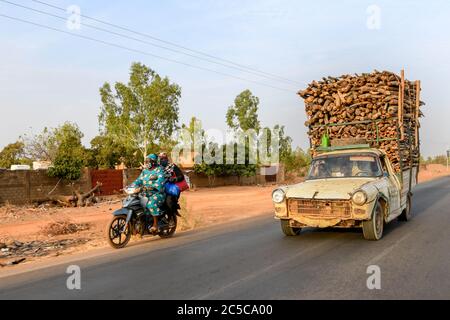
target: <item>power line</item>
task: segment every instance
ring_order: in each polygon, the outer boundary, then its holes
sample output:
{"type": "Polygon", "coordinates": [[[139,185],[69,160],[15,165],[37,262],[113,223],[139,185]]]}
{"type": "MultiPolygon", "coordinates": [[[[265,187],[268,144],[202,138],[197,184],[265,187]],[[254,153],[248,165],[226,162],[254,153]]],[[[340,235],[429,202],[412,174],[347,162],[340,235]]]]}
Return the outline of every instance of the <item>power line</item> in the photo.
{"type": "MultiPolygon", "coordinates": [[[[149,34],[134,30],[133,29],[115,24],[102,20],[88,16],[89,15],[80,14],[80,17],[87,19],[106,25],[129,32],[163,43],[206,57],[214,59],[220,61],[242,68],[268,76],[272,77],[298,85],[302,84],[297,81],[293,80],[270,73],[254,68],[247,66],[216,56],[197,50],[196,50],[156,37],[149,34]]],[[[37,0],[30,0],[32,1],[61,11],[66,12],[66,8],[60,7],[43,1],[37,0]]]]}
{"type": "MultiPolygon", "coordinates": [[[[255,72],[251,71],[238,67],[232,66],[219,62],[210,59],[204,58],[191,54],[183,52],[179,50],[156,44],[133,37],[120,33],[105,29],[92,25],[85,23],[81,23],[79,24],[89,28],[118,36],[126,39],[131,40],[164,49],[173,52],[178,53],[192,57],[212,63],[254,75],[272,80],[281,81],[271,77],[259,74],[255,72]]],[[[2,2],[18,7],[40,14],[50,16],[67,22],[67,17],[57,15],[44,11],[5,0],[0,0],[2,2]]]]}
{"type": "Polygon", "coordinates": [[[215,70],[195,65],[172,59],[160,56],[155,54],[140,50],[131,48],[114,43],[74,33],[52,27],[27,20],[7,15],[1,14],[0,13],[0,17],[6,18],[42,28],[69,35],[83,39],[92,41],[96,42],[113,47],[148,56],[178,64],[197,69],[210,72],[244,81],[245,81],[279,90],[288,92],[292,93],[292,91],[287,89],[274,86],[268,84],[237,76],[215,70]]]}

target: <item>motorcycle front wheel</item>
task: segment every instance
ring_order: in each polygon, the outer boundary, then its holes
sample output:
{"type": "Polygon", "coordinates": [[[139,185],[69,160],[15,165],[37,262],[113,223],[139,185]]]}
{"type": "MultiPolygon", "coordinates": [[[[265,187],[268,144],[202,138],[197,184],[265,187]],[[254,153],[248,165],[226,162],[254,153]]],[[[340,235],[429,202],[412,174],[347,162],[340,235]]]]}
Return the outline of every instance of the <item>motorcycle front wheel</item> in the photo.
{"type": "Polygon", "coordinates": [[[107,229],[107,239],[110,246],[115,249],[122,249],[127,245],[131,238],[131,232],[130,227],[126,225],[126,216],[115,216],[111,221],[107,229]]]}

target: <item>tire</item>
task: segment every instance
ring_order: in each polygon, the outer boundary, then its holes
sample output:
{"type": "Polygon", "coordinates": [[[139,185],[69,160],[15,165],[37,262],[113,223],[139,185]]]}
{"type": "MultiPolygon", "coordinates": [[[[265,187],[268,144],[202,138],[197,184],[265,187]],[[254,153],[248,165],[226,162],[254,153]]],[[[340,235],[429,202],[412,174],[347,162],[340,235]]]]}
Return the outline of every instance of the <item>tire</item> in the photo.
{"type": "Polygon", "coordinates": [[[281,228],[284,234],[289,237],[296,236],[300,235],[301,231],[301,228],[294,228],[290,226],[290,221],[288,220],[281,220],[281,228]]]}
{"type": "Polygon", "coordinates": [[[380,240],[383,236],[384,226],[384,214],[382,205],[378,202],[377,202],[372,219],[368,221],[363,221],[363,234],[365,239],[371,241],[376,241],[380,240]]]}
{"type": "Polygon", "coordinates": [[[124,232],[118,236],[119,229],[123,227],[126,222],[127,216],[115,216],[109,224],[106,232],[107,240],[110,246],[115,249],[121,249],[125,247],[129,242],[131,238],[131,231],[128,225],[124,232]],[[116,242],[113,240],[119,240],[116,242]]]}
{"type": "Polygon", "coordinates": [[[169,219],[171,219],[171,221],[174,225],[174,226],[168,229],[163,230],[158,233],[159,237],[165,239],[173,237],[174,233],[175,234],[177,227],[177,216],[175,215],[170,215],[169,219]]]}
{"type": "Polygon", "coordinates": [[[408,196],[407,198],[406,207],[405,209],[399,217],[398,220],[402,222],[406,222],[411,220],[412,216],[411,214],[412,202],[411,196],[408,196]]]}

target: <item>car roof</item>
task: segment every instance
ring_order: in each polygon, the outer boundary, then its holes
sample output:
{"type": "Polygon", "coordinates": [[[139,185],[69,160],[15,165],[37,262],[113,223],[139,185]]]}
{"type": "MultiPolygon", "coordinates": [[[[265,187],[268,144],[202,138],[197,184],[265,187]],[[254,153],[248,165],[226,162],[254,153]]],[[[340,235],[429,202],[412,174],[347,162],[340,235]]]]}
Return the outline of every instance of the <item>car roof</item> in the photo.
{"type": "Polygon", "coordinates": [[[378,149],[372,148],[367,148],[363,149],[345,149],[336,151],[332,151],[320,153],[315,157],[327,156],[332,155],[354,154],[363,154],[371,153],[378,156],[381,156],[385,154],[384,152],[378,149]]]}

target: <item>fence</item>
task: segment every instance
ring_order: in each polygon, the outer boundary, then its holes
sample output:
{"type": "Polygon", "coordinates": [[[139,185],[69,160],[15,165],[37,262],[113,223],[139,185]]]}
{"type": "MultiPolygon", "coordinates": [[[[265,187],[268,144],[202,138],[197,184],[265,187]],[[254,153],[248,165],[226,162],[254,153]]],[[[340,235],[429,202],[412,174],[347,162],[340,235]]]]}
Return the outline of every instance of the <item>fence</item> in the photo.
{"type": "Polygon", "coordinates": [[[66,181],[48,177],[46,170],[29,171],[20,171],[0,170],[0,203],[8,202],[14,204],[23,204],[32,202],[41,199],[47,198],[49,193],[53,190],[52,195],[71,195],[73,191],[73,188],[85,191],[90,190],[92,186],[89,171],[88,169],[83,170],[81,178],[77,181],[73,183],[66,181]]]}
{"type": "MultiPolygon", "coordinates": [[[[139,176],[141,171],[137,169],[113,170],[99,170],[83,169],[81,178],[73,183],[71,182],[48,177],[46,170],[26,171],[20,171],[0,170],[0,204],[8,203],[15,204],[26,204],[35,201],[48,198],[50,191],[52,195],[72,195],[74,189],[78,189],[84,192],[89,191],[98,182],[103,183],[98,195],[105,196],[119,194],[123,187],[131,183],[139,176]]],[[[187,174],[193,187],[198,188],[240,185],[253,185],[271,183],[280,183],[284,181],[284,173],[282,169],[277,175],[263,175],[259,174],[254,176],[248,177],[228,176],[224,177],[220,176],[213,178],[191,172],[187,174]]]]}
{"type": "Polygon", "coordinates": [[[106,196],[115,194],[120,193],[124,185],[123,170],[109,170],[91,170],[90,174],[91,178],[91,182],[94,187],[98,183],[102,183],[102,186],[97,194],[101,196],[106,196]]]}

